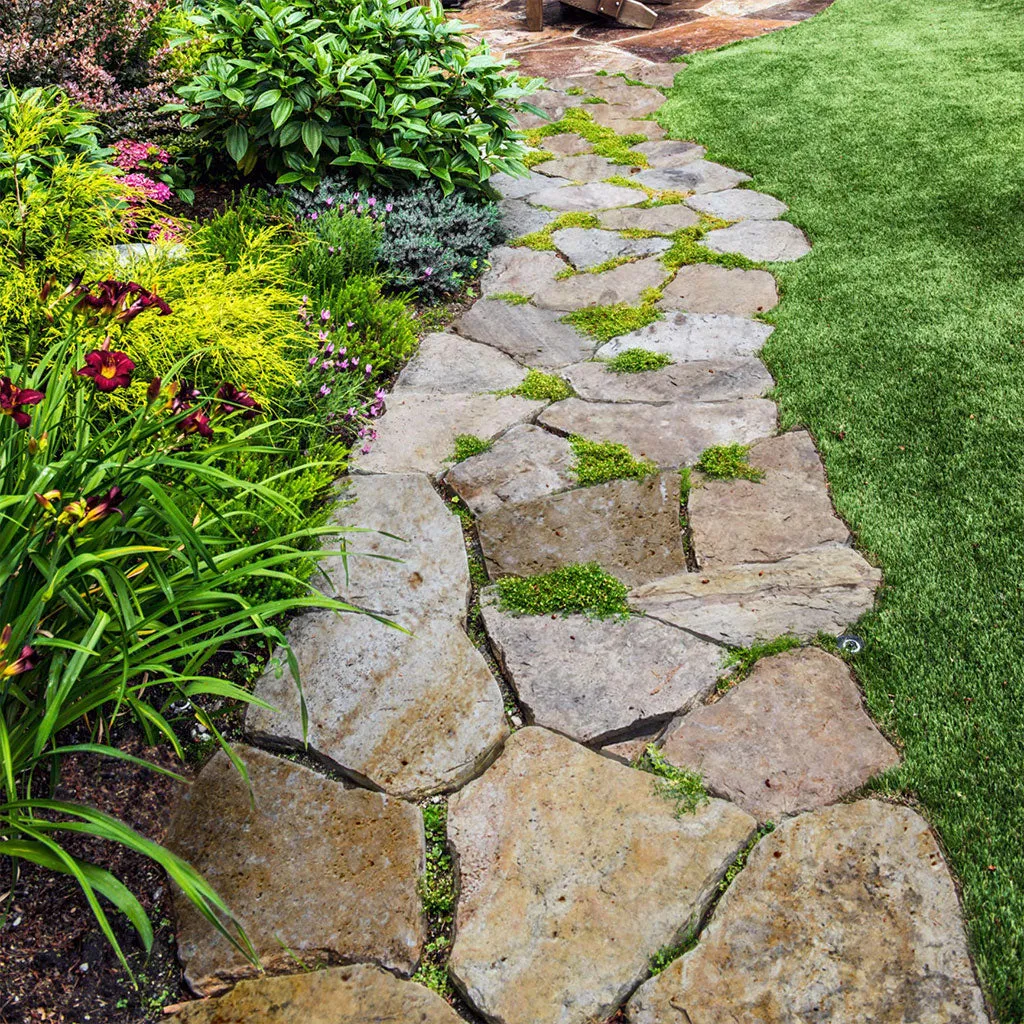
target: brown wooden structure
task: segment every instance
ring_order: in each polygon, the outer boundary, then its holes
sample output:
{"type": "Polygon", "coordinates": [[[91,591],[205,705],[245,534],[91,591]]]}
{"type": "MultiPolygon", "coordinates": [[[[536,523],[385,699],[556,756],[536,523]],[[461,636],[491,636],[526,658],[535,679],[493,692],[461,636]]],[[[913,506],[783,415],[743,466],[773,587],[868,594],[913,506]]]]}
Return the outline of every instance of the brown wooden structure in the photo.
{"type": "MultiPolygon", "coordinates": [[[[646,29],[652,28],[657,19],[657,14],[638,0],[561,0],[561,2],[582,10],[612,18],[624,26],[646,29]]],[[[527,30],[532,31],[540,31],[543,27],[543,0],[526,0],[527,30]]]]}

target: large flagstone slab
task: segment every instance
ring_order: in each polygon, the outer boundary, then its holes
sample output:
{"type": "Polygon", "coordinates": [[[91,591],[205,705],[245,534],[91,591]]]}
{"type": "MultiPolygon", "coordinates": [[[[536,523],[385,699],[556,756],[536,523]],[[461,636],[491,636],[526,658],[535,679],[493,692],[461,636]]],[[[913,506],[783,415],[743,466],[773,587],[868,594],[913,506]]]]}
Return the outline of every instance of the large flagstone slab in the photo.
{"type": "Polygon", "coordinates": [[[865,799],[792,818],[761,840],[717,907],[697,946],[638,989],[627,1007],[631,1024],[706,1024],[721,1021],[851,1024],[988,1024],[983,999],[971,967],[956,892],[940,850],[926,822],[913,809],[865,799]]]}
{"type": "Polygon", "coordinates": [[[774,403],[760,398],[710,402],[675,402],[661,405],[639,404],[626,405],[616,402],[589,402],[573,398],[550,405],[537,419],[541,424],[560,433],[581,435],[591,440],[623,443],[636,455],[650,459],[662,468],[675,468],[695,463],[704,449],[712,445],[737,442],[746,443],[773,433],[776,426],[776,411],[774,403]]]}
{"type": "Polygon", "coordinates": [[[516,387],[525,377],[526,371],[509,357],[491,347],[477,343],[450,333],[430,333],[422,339],[416,353],[399,375],[394,388],[394,392],[416,392],[440,396],[473,393],[482,393],[516,387]]]}
{"type": "Polygon", "coordinates": [[[756,220],[774,220],[789,210],[788,206],[772,196],[752,190],[744,189],[730,189],[723,191],[692,196],[686,200],[686,204],[696,210],[727,221],[756,220]]]}
{"type": "Polygon", "coordinates": [[[596,343],[561,321],[559,313],[529,305],[511,305],[494,299],[480,299],[462,317],[457,325],[458,331],[465,336],[503,351],[525,365],[540,367],[557,367],[591,357],[596,343]]]}
{"type": "MultiPolygon", "coordinates": [[[[622,257],[634,258],[664,252],[672,245],[668,238],[643,238],[637,239],[625,238],[615,232],[599,229],[567,228],[556,231],[552,234],[552,241],[576,269],[587,269],[603,263],[613,258],[622,257]]],[[[662,271],[661,278],[665,276],[662,271]]]]}
{"type": "Polygon", "coordinates": [[[500,246],[489,253],[490,267],[480,280],[480,294],[485,296],[500,293],[530,297],[540,288],[554,281],[555,275],[564,270],[566,265],[556,254],[549,252],[538,252],[525,247],[519,248],[500,246]]]}
{"type": "Polygon", "coordinates": [[[702,159],[688,161],[680,166],[657,168],[639,172],[635,177],[640,184],[659,190],[690,192],[700,194],[730,189],[741,182],[750,180],[749,175],[725,166],[702,159]]]}
{"type": "Polygon", "coordinates": [[[773,326],[739,316],[706,314],[669,313],[664,318],[638,330],[618,336],[599,348],[596,354],[598,358],[610,358],[630,348],[642,348],[666,354],[676,362],[729,359],[754,355],[759,351],[773,330],[773,326]]]}
{"type": "Polygon", "coordinates": [[[779,299],[775,280],[771,274],[758,270],[729,269],[711,264],[697,264],[682,267],[664,290],[663,297],[657,304],[658,309],[682,310],[699,314],[725,314],[749,316],[772,309],[778,304],[779,299]]]}
{"type": "Polygon", "coordinates": [[[585,617],[515,616],[501,611],[492,600],[484,600],[482,609],[485,625],[497,658],[533,723],[560,732],[582,743],[604,745],[641,730],[649,730],[667,722],[673,715],[686,711],[715,689],[723,657],[723,649],[653,620],[637,616],[624,620],[590,620],[585,617]]]}
{"type": "Polygon", "coordinates": [[[649,289],[660,287],[669,274],[659,256],[650,256],[600,273],[581,273],[564,280],[556,281],[538,290],[534,297],[535,304],[542,309],[572,311],[591,306],[604,306],[622,303],[637,305],[649,289]]]}
{"type": "Polygon", "coordinates": [[[553,179],[543,178],[550,185],[528,195],[527,200],[531,205],[564,212],[601,210],[614,207],[633,206],[645,201],[648,197],[642,190],[601,182],[594,182],[586,184],[558,186],[550,184],[553,179]]]}
{"type": "Polygon", "coordinates": [[[541,174],[577,182],[598,182],[621,173],[623,169],[606,158],[593,153],[581,155],[567,156],[549,160],[536,165],[535,170],[541,174]]]}
{"type": "Polygon", "coordinates": [[[758,482],[743,479],[717,480],[694,474],[688,509],[697,564],[705,568],[757,562],[771,562],[822,546],[845,545],[852,541],[847,527],[833,510],[822,463],[810,435],[802,429],[754,443],[747,457],[750,466],[764,474],[758,482]]]}
{"type": "Polygon", "coordinates": [[[882,575],[850,547],[833,547],[797,555],[775,562],[710,569],[666,578],[635,589],[630,595],[630,603],[645,613],[718,642],[739,647],[789,634],[808,641],[821,632],[837,635],[871,608],[882,575]]]}
{"type": "Polygon", "coordinates": [[[633,229],[670,234],[680,229],[695,226],[700,222],[699,216],[687,206],[680,203],[644,208],[629,207],[605,211],[599,214],[599,221],[603,228],[620,230],[633,229]]]}
{"type": "Polygon", "coordinates": [[[833,803],[862,786],[868,779],[898,763],[898,756],[868,716],[848,666],[841,660],[815,647],[794,649],[758,661],[751,674],[715,703],[696,708],[672,726],[660,743],[669,762],[699,772],[712,792],[733,802],[762,821],[773,820],[833,803]]]}
{"type": "Polygon", "coordinates": [[[513,506],[505,506],[479,517],[478,534],[490,578],[508,575],[527,576],[544,573],[568,564],[595,562],[630,586],[686,569],[679,520],[680,479],[676,473],[662,473],[639,480],[618,480],[552,495],[513,506]]]}
{"type": "MultiPolygon", "coordinates": [[[[234,747],[247,769],[252,790],[224,752],[215,754],[183,796],[172,817],[166,844],[198,870],[231,908],[245,930],[266,970],[294,969],[296,958],[370,960],[407,974],[414,971],[427,931],[416,884],[425,866],[425,845],[420,811],[412,805],[366,790],[350,789],[294,763],[250,747],[234,747]]],[[[211,994],[256,971],[246,958],[218,932],[179,890],[174,890],[178,950],[189,986],[199,994],[211,994]]]]}
{"type": "Polygon", "coordinates": [[[502,220],[502,225],[510,241],[543,229],[557,217],[556,212],[531,206],[523,199],[501,199],[498,204],[502,220]]]}
{"type": "Polygon", "coordinates": [[[730,804],[714,799],[692,813],[676,817],[673,803],[658,792],[653,778],[545,730],[533,727],[516,731],[489,772],[453,796],[449,806],[449,837],[458,856],[461,891],[450,967],[458,985],[485,1019],[503,1024],[581,1024],[607,1018],[647,972],[648,958],[657,950],[678,941],[704,910],[729,863],[751,835],[755,820],[730,804]]]}
{"type": "Polygon", "coordinates": [[[713,251],[721,253],[736,253],[758,262],[785,262],[798,260],[810,252],[811,247],[802,231],[789,222],[774,220],[746,220],[726,228],[712,230],[703,237],[702,244],[713,251]]]}
{"type": "Polygon", "coordinates": [[[691,161],[701,159],[706,155],[705,147],[689,142],[667,139],[642,143],[632,148],[641,153],[645,156],[651,168],[657,168],[680,166],[691,161]]]}

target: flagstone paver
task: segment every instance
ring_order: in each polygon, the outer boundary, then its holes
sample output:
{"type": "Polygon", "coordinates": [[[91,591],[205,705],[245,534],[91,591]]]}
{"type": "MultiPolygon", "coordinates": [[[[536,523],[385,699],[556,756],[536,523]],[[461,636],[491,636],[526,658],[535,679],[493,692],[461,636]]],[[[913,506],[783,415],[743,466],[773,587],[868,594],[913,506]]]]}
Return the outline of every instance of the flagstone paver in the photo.
{"type": "Polygon", "coordinates": [[[534,169],[542,174],[578,182],[599,182],[620,173],[622,168],[606,158],[590,153],[564,157],[543,162],[536,165],[534,169]]]}
{"type": "Polygon", "coordinates": [[[662,299],[656,305],[662,310],[683,310],[693,313],[751,316],[774,308],[778,302],[778,294],[774,278],[768,272],[757,270],[729,269],[711,264],[699,264],[682,267],[673,280],[664,290],[662,299]]]}
{"type": "Polygon", "coordinates": [[[479,537],[489,574],[493,578],[506,575],[533,575],[574,563],[596,562],[631,586],[686,570],[679,520],[680,477],[675,473],[663,473],[640,480],[618,480],[539,498],[514,506],[504,506],[480,517],[478,524],[479,537]]]}
{"type": "Polygon", "coordinates": [[[752,673],[715,703],[698,708],[670,728],[660,743],[669,762],[699,772],[713,793],[728,799],[764,822],[834,803],[898,761],[896,751],[881,735],[864,710],[859,691],[847,666],[838,658],[812,646],[788,651],[757,662],[752,673]]]}
{"type": "Polygon", "coordinates": [[[510,240],[542,230],[559,215],[554,211],[542,209],[530,205],[522,199],[502,199],[498,205],[501,212],[503,225],[510,240]]]}
{"type": "Polygon", "coordinates": [[[810,252],[810,246],[803,232],[788,222],[771,220],[746,220],[728,227],[709,231],[701,241],[708,248],[720,253],[736,253],[758,262],[781,262],[798,260],[810,252]]]}
{"type": "Polygon", "coordinates": [[[456,327],[461,335],[499,349],[526,365],[538,367],[559,367],[588,358],[593,354],[595,342],[560,320],[561,314],[552,310],[540,309],[532,305],[511,305],[499,300],[483,299],[478,301],[461,318],[456,327]]]}
{"type": "MultiPolygon", "coordinates": [[[[177,806],[168,833],[167,845],[199,871],[231,908],[246,931],[265,969],[281,971],[304,957],[372,961],[407,974],[414,971],[427,930],[416,886],[426,863],[422,819],[416,807],[363,789],[349,789],[301,766],[251,747],[234,747],[248,771],[251,788],[224,752],[218,752],[204,767],[177,806]]],[[[189,986],[198,994],[213,994],[256,969],[220,934],[179,890],[174,891],[178,950],[189,986]]]]}
{"type": "Polygon", "coordinates": [[[984,1002],[971,967],[956,892],[940,850],[926,822],[914,810],[869,799],[846,805],[842,804],[790,819],[761,841],[717,907],[696,948],[640,987],[628,1005],[631,1024],[702,1024],[706,1021],[767,1021],[796,1024],[814,1020],[840,1024],[933,1022],[937,1024],[987,1024],[984,1002]]]}
{"type": "Polygon", "coordinates": [[[753,831],[754,819],[729,803],[713,800],[692,814],[676,817],[672,801],[659,794],[651,778],[546,730],[530,727],[513,734],[496,764],[450,799],[449,836],[459,860],[461,890],[450,966],[459,986],[488,1020],[509,1024],[582,1024],[609,1016],[647,972],[648,957],[662,947],[676,942],[702,914],[728,865],[753,831]]]}
{"type": "MultiPolygon", "coordinates": [[[[553,232],[551,237],[558,250],[564,254],[576,269],[585,269],[599,265],[615,257],[631,257],[646,256],[666,251],[673,244],[669,238],[626,238],[615,232],[576,228],[565,228],[553,232]]],[[[655,268],[659,284],[666,274],[662,268],[655,268]]],[[[562,289],[572,291],[573,287],[562,284],[562,289]]],[[[603,281],[604,275],[599,275],[603,281]]]]}
{"type": "Polygon", "coordinates": [[[630,595],[631,604],[647,614],[721,643],[740,647],[790,634],[809,641],[820,632],[836,635],[870,609],[882,575],[850,547],[823,548],[770,563],[734,566],[676,575],[636,588],[630,595]]]}
{"type": "Polygon", "coordinates": [[[713,480],[694,473],[688,509],[696,557],[701,568],[720,567],[740,563],[771,562],[823,546],[848,544],[851,539],[847,526],[835,515],[828,492],[824,470],[812,440],[806,431],[795,431],[755,443],[746,457],[751,466],[765,475],[757,482],[745,479],[713,480]]]}
{"type": "Polygon", "coordinates": [[[492,598],[483,602],[483,617],[497,657],[533,723],[564,734],[582,743],[604,745],[621,736],[664,723],[713,691],[721,671],[723,649],[651,619],[636,616],[624,621],[594,621],[581,616],[547,618],[516,616],[500,611],[492,598]]]}
{"type": "Polygon", "coordinates": [[[694,463],[706,447],[733,442],[747,443],[774,433],[776,423],[775,403],[755,398],[732,401],[702,402],[680,401],[663,405],[640,404],[623,405],[617,402],[588,402],[577,399],[568,399],[549,406],[538,418],[539,423],[560,433],[580,435],[592,440],[623,443],[637,455],[650,459],[662,468],[674,468],[694,463]]]}
{"type": "Polygon", "coordinates": [[[680,166],[668,166],[639,172],[634,179],[641,184],[659,190],[685,191],[699,194],[730,189],[741,182],[751,180],[748,174],[703,159],[688,161],[680,166]]]}
{"type": "Polygon", "coordinates": [[[565,367],[561,372],[581,398],[593,402],[611,402],[668,404],[682,401],[697,402],[733,401],[746,398],[759,398],[772,388],[774,382],[763,363],[753,357],[740,359],[672,364],[659,369],[635,373],[616,373],[609,370],[606,363],[599,361],[582,362],[565,367]]]}
{"type": "Polygon", "coordinates": [[[628,207],[604,211],[598,215],[602,227],[616,230],[633,229],[670,234],[680,229],[695,226],[700,222],[699,216],[687,206],[679,203],[647,208],[628,207]]]}
{"type": "Polygon", "coordinates": [[[659,256],[651,256],[599,273],[583,273],[564,280],[556,281],[538,290],[534,298],[536,305],[543,309],[570,311],[597,305],[603,306],[623,303],[636,306],[649,289],[657,288],[667,279],[668,273],[659,256]]]}
{"type": "Polygon", "coordinates": [[[242,981],[228,994],[220,998],[187,1004],[173,1019],[176,1024],[340,1024],[366,1024],[370,1021],[409,1024],[460,1024],[461,1019],[444,1000],[429,989],[415,982],[402,980],[372,965],[352,965],[286,976],[242,981]]]}
{"type": "Polygon", "coordinates": [[[565,269],[565,263],[552,252],[539,252],[525,248],[514,248],[502,246],[492,251],[490,258],[491,266],[480,280],[480,293],[485,296],[497,293],[513,294],[521,296],[532,297],[536,291],[553,282],[557,274],[565,269]]]}
{"type": "Polygon", "coordinates": [[[423,338],[416,353],[399,375],[393,393],[415,393],[455,395],[470,393],[482,393],[516,387],[525,377],[526,371],[509,357],[489,346],[473,342],[450,333],[432,333],[423,338]]]}
{"type": "Polygon", "coordinates": [[[586,184],[557,186],[551,184],[552,179],[541,176],[548,185],[530,194],[526,197],[530,204],[564,212],[601,210],[613,207],[636,205],[647,200],[646,194],[641,190],[599,181],[586,184]]]}
{"type": "Polygon", "coordinates": [[[616,337],[596,351],[597,358],[611,358],[628,349],[641,348],[667,355],[677,362],[730,359],[756,354],[773,331],[773,326],[742,317],[731,315],[669,313],[663,319],[635,331],[616,337]]]}
{"type": "Polygon", "coordinates": [[[743,189],[730,189],[728,190],[692,196],[685,201],[687,205],[700,212],[729,221],[754,220],[775,220],[789,210],[788,206],[775,198],[753,190],[743,189]]]}
{"type": "Polygon", "coordinates": [[[651,168],[672,167],[679,166],[691,161],[701,159],[707,154],[704,147],[691,142],[667,140],[651,141],[639,144],[632,148],[636,151],[644,154],[651,168]]]}

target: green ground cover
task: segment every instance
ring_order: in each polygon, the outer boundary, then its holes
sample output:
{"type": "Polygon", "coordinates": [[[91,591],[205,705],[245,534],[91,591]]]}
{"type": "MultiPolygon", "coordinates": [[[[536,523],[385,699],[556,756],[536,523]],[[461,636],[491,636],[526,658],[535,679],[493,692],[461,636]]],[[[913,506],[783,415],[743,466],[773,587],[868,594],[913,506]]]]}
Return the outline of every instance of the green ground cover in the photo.
{"type": "Polygon", "coordinates": [[[1003,1022],[1024,1020],[1024,669],[1021,655],[1024,618],[1024,417],[1024,25],[1017,0],[840,0],[799,27],[692,59],[659,117],[674,136],[699,138],[713,158],[754,174],[754,185],[790,203],[790,217],[815,243],[811,257],[777,270],[785,300],[771,318],[778,325],[765,354],[776,379],[783,424],[809,425],[824,455],[836,503],[866,552],[884,567],[886,582],[877,610],[858,625],[867,645],[855,663],[873,713],[903,746],[904,765],[887,776],[881,788],[916,798],[940,835],[963,890],[970,939],[989,995],[1003,1022]]]}

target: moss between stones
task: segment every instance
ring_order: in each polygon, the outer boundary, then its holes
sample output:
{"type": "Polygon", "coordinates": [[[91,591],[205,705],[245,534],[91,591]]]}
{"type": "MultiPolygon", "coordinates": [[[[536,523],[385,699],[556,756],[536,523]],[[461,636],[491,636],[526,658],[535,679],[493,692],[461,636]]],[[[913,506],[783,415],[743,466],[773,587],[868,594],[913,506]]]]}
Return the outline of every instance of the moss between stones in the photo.
{"type": "Polygon", "coordinates": [[[418,890],[428,922],[430,937],[424,948],[420,964],[412,978],[444,997],[450,996],[451,986],[447,966],[450,951],[452,925],[456,896],[456,891],[453,861],[447,846],[447,803],[443,801],[429,803],[422,807],[426,844],[426,871],[419,881],[418,890]]]}
{"type": "Polygon", "coordinates": [[[564,228],[574,227],[585,228],[596,228],[601,225],[596,215],[581,211],[571,211],[562,214],[544,228],[538,231],[511,240],[507,244],[514,247],[527,247],[537,251],[555,251],[556,247],[551,237],[554,231],[564,228]]]}
{"type": "Polygon", "coordinates": [[[625,303],[621,303],[605,306],[592,306],[572,312],[561,318],[563,323],[571,324],[579,331],[602,342],[606,342],[617,336],[637,330],[663,318],[663,314],[654,308],[653,302],[645,302],[639,306],[631,306],[625,303]]]}
{"type": "Polygon", "coordinates": [[[620,353],[606,363],[605,369],[618,374],[627,373],[632,374],[656,370],[672,364],[673,360],[668,355],[640,348],[630,348],[620,353]]]}
{"type": "Polygon", "coordinates": [[[485,297],[504,302],[511,305],[521,305],[530,303],[530,297],[522,294],[511,292],[502,292],[500,293],[493,293],[485,297]]]}
{"type": "Polygon", "coordinates": [[[560,401],[574,396],[575,392],[567,382],[556,375],[534,369],[530,369],[522,382],[516,387],[497,392],[498,395],[510,395],[538,401],[560,401]]]}
{"type": "Polygon", "coordinates": [[[488,451],[493,447],[493,441],[487,440],[471,434],[460,434],[455,438],[453,458],[449,461],[460,462],[488,451]]]}
{"type": "Polygon", "coordinates": [[[569,108],[559,121],[528,131],[526,137],[528,144],[535,147],[540,145],[542,138],[563,133],[576,133],[592,145],[594,153],[607,159],[614,164],[643,168],[650,167],[645,154],[633,151],[630,147],[646,141],[646,136],[639,133],[618,136],[613,129],[597,124],[588,112],[580,108],[569,108]]]}
{"type": "Polygon", "coordinates": [[[658,468],[651,460],[637,460],[625,445],[612,442],[601,442],[591,441],[579,435],[570,435],[568,439],[575,458],[570,470],[582,487],[591,486],[617,479],[642,479],[657,472],[658,468]]]}
{"type": "Polygon", "coordinates": [[[556,155],[554,152],[541,149],[528,152],[523,159],[523,163],[527,168],[531,168],[540,163],[555,159],[556,155]]]}
{"type": "Polygon", "coordinates": [[[640,757],[634,762],[634,767],[656,776],[656,792],[674,803],[676,818],[695,811],[709,801],[701,776],[697,773],[676,767],[668,762],[658,747],[653,743],[647,745],[640,757]]]}
{"type": "Polygon", "coordinates": [[[698,937],[696,926],[688,928],[683,938],[676,944],[663,947],[650,957],[648,965],[651,978],[663,972],[672,962],[691,950],[697,945],[698,937]]]}
{"type": "Polygon", "coordinates": [[[761,481],[764,477],[764,471],[753,468],[746,460],[751,445],[734,444],[712,446],[704,450],[696,466],[706,475],[715,479],[744,479],[755,482],[761,481]]]}
{"type": "Polygon", "coordinates": [[[673,246],[662,255],[662,261],[668,270],[675,271],[686,265],[704,264],[712,264],[731,269],[751,269],[760,267],[761,265],[743,256],[733,253],[720,254],[712,251],[699,243],[709,231],[727,226],[729,222],[702,216],[700,225],[681,229],[673,233],[673,246]]]}
{"type": "Polygon", "coordinates": [[[591,618],[628,618],[629,610],[626,600],[628,589],[622,582],[606,572],[596,563],[568,565],[550,572],[529,577],[506,577],[497,581],[496,586],[500,609],[519,615],[583,614],[591,618]]]}
{"type": "Polygon", "coordinates": [[[775,825],[772,821],[767,821],[758,829],[727,870],[726,874],[720,882],[718,888],[720,894],[727,890],[741,870],[745,867],[751,853],[756,846],[764,836],[774,831],[775,825]]]}
{"type": "Polygon", "coordinates": [[[732,672],[718,681],[717,688],[719,693],[725,692],[748,676],[757,662],[764,658],[801,646],[801,642],[797,637],[790,635],[783,635],[772,640],[742,648],[733,649],[726,656],[724,666],[733,668],[732,672]]]}

